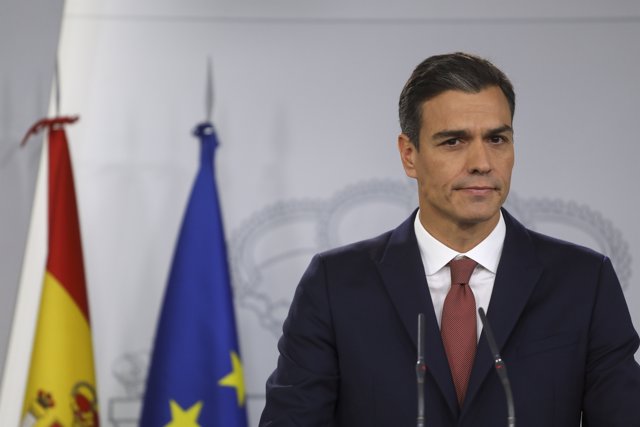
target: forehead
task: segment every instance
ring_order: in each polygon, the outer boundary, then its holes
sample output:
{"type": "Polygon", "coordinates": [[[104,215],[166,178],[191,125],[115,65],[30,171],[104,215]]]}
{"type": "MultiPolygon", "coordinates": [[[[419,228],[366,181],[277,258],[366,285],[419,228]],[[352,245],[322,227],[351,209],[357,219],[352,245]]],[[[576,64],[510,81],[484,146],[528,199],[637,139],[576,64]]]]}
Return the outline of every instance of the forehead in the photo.
{"type": "Polygon", "coordinates": [[[432,129],[437,128],[458,128],[462,129],[480,127],[496,127],[506,125],[511,125],[512,120],[510,108],[506,97],[500,88],[496,86],[491,86],[476,93],[472,93],[456,90],[448,90],[424,102],[422,106],[422,128],[432,129]]]}

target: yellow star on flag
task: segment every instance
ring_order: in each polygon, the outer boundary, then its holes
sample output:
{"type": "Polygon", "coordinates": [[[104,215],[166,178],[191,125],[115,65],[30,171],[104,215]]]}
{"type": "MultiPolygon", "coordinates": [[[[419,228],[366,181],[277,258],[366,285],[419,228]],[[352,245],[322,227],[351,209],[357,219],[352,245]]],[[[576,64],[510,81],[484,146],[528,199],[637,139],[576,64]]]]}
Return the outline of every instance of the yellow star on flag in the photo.
{"type": "Polygon", "coordinates": [[[237,353],[231,350],[230,358],[231,356],[232,372],[219,380],[218,384],[221,386],[232,387],[236,388],[236,392],[238,404],[239,407],[243,407],[245,400],[245,394],[242,364],[237,353]]]}
{"type": "Polygon", "coordinates": [[[176,401],[170,399],[170,407],[172,418],[171,422],[165,425],[165,427],[199,427],[201,426],[197,423],[200,412],[202,408],[202,401],[199,401],[186,410],[181,407],[176,401]]]}

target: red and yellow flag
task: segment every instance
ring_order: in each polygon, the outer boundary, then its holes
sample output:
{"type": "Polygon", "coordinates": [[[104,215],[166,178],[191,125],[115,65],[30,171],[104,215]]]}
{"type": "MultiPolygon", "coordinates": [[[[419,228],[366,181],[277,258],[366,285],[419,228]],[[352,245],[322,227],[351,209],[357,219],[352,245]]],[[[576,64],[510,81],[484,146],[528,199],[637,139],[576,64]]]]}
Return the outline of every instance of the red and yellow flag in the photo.
{"type": "Polygon", "coordinates": [[[95,426],[99,424],[90,321],[78,215],[72,170],[64,124],[74,122],[76,118],[61,118],[43,120],[34,125],[31,131],[47,128],[49,133],[48,224],[49,229],[47,261],[22,416],[22,427],[82,427],[95,426]]]}

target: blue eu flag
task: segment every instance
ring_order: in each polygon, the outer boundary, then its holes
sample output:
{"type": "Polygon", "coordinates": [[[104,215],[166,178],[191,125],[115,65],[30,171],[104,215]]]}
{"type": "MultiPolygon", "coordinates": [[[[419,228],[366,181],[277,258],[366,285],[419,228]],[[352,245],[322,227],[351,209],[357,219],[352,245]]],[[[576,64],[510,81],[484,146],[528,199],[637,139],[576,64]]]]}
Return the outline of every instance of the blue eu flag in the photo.
{"type": "Polygon", "coordinates": [[[214,180],[214,153],[217,143],[213,125],[206,123],[198,126],[194,133],[201,139],[201,155],[200,166],[183,221],[175,253],[157,330],[140,423],[141,427],[181,426],[232,427],[247,426],[243,372],[238,345],[225,243],[217,192],[214,180]]]}

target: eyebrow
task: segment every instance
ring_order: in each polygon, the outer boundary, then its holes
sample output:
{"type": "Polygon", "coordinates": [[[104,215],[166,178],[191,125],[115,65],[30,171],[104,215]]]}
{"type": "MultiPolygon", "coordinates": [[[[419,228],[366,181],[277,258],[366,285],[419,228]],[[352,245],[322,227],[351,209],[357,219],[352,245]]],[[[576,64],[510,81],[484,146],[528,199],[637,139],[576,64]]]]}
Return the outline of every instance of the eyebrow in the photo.
{"type": "MultiPolygon", "coordinates": [[[[459,138],[464,138],[470,135],[467,130],[443,130],[432,135],[433,140],[434,139],[459,138]]],[[[510,132],[513,133],[513,128],[508,125],[504,125],[499,127],[491,129],[484,133],[483,137],[484,136],[494,135],[506,132],[510,132]]]]}

